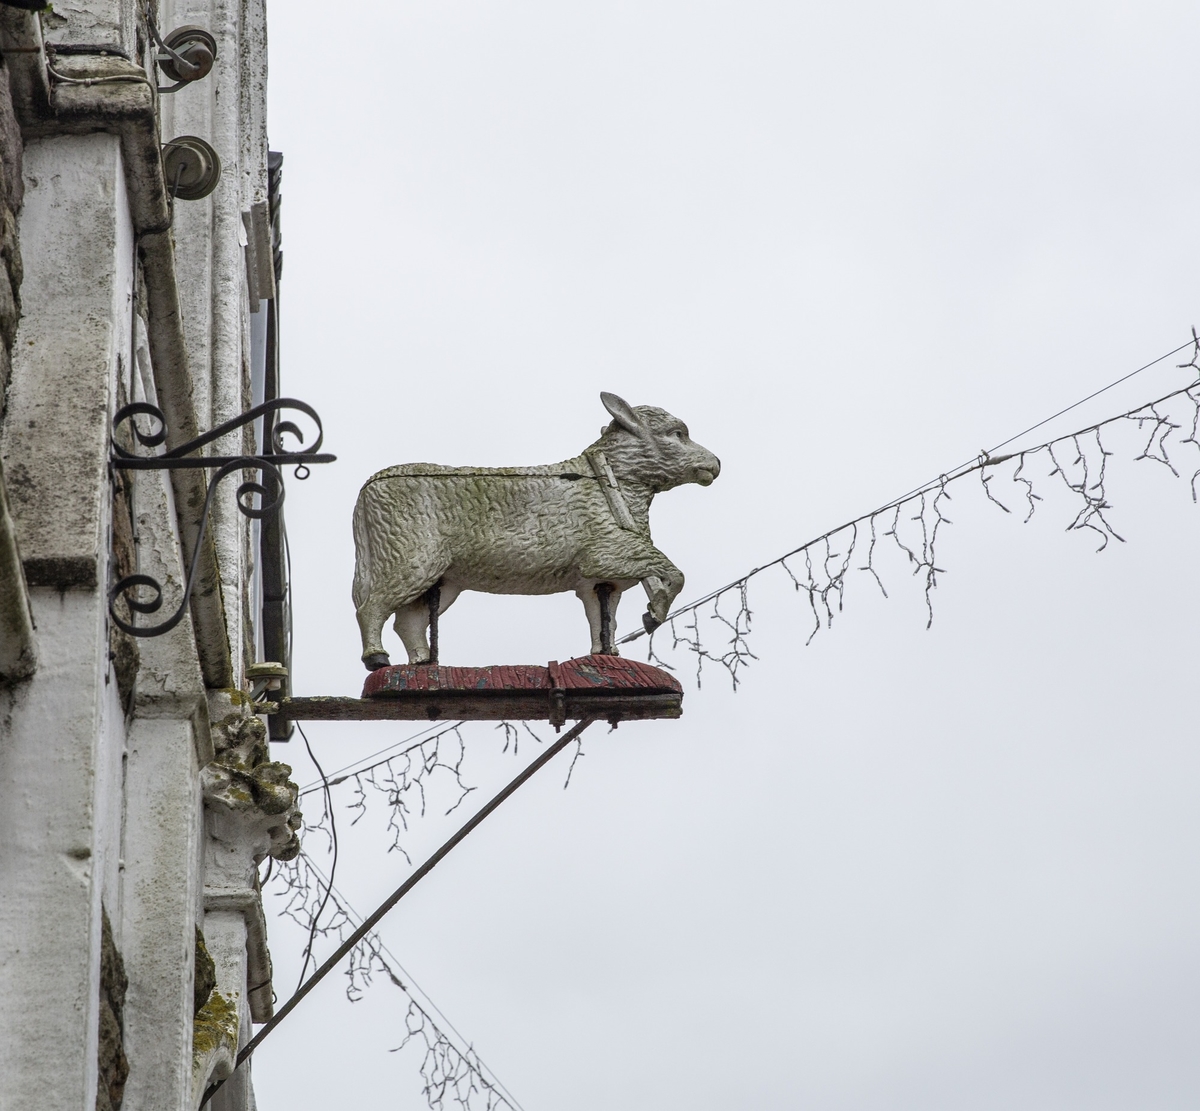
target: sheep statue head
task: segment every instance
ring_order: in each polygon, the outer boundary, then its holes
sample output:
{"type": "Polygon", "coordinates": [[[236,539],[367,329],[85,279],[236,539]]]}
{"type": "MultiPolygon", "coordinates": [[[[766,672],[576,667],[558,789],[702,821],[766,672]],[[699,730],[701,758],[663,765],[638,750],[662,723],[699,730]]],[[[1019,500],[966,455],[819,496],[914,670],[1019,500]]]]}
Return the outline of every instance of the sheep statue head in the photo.
{"type": "Polygon", "coordinates": [[[429,623],[465,590],[532,595],[573,591],[581,598],[589,621],[592,653],[614,653],[615,609],[622,592],[641,582],[649,599],[643,622],[650,631],[664,621],[685,577],[652,543],[647,515],[654,495],[685,483],[710,484],[721,472],[718,457],[690,439],[686,424],[663,409],[630,405],[615,394],[601,393],[601,400],[612,418],[597,441],[575,457],[558,464],[519,468],[459,468],[410,463],[385,469],[370,478],[360,492],[353,518],[356,557],[353,596],[362,637],[364,665],[372,671],[391,662],[381,643],[382,628],[390,616],[413,664],[430,662],[429,623]]]}

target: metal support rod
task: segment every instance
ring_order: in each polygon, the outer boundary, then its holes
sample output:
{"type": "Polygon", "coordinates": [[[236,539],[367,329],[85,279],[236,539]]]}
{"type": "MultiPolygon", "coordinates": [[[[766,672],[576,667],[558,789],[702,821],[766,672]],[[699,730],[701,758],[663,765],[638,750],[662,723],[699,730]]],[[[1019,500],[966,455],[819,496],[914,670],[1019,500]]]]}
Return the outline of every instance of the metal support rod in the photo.
{"type": "Polygon", "coordinates": [[[326,453],[262,453],[248,456],[214,456],[180,457],[163,456],[143,457],[128,457],[114,456],[110,461],[114,469],[129,470],[213,469],[238,460],[250,460],[252,464],[265,461],[281,465],[294,464],[305,466],[315,463],[327,463],[336,461],[337,456],[326,453]]]}
{"type": "MultiPolygon", "coordinates": [[[[597,718],[589,717],[580,721],[534,760],[470,819],[379,906],[329,958],[302,985],[238,1053],[235,1070],[249,1057],[261,1043],[323,978],[338,965],[400,900],[487,817],[557,755],[584,732],[597,718]]],[[[222,1080],[208,1088],[199,1107],[204,1107],[226,1081],[222,1080]]]]}
{"type": "Polygon", "coordinates": [[[439,580],[427,593],[426,597],[429,616],[429,641],[430,655],[428,661],[428,665],[437,665],[439,661],[439,634],[438,623],[440,607],[441,581],[439,580]]]}
{"type": "Polygon", "coordinates": [[[613,625],[611,609],[611,597],[615,589],[612,583],[602,582],[594,587],[599,600],[600,610],[601,654],[608,655],[614,654],[613,635],[613,625]]]}

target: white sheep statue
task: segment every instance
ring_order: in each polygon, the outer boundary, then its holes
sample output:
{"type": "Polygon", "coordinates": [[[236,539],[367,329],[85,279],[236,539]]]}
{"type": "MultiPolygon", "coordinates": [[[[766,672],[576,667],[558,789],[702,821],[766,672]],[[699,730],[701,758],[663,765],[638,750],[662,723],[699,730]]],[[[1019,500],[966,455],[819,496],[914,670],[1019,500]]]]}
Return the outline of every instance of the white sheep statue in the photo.
{"type": "Polygon", "coordinates": [[[591,652],[613,652],[614,614],[621,592],[641,582],[649,598],[643,621],[649,630],[662,623],[684,583],[683,573],[652,544],[647,514],[656,493],[690,482],[708,486],[720,472],[719,459],[691,440],[685,423],[658,407],[630,405],[614,394],[602,393],[600,398],[613,419],[596,442],[578,456],[555,465],[522,468],[458,468],[418,463],[390,467],[372,476],[361,489],[353,515],[356,562],[352,593],[362,638],[364,664],[371,671],[390,664],[380,638],[389,615],[413,665],[430,662],[429,627],[463,590],[532,595],[574,591],[583,602],[591,630],[591,652]]]}

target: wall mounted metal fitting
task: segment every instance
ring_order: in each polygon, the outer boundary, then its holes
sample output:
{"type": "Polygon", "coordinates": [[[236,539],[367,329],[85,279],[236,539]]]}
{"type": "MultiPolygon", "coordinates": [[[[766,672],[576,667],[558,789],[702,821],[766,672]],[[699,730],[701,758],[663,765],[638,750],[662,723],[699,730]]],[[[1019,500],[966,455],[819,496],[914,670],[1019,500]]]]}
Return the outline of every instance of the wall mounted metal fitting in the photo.
{"type": "Polygon", "coordinates": [[[189,84],[205,77],[210,73],[217,55],[217,44],[214,36],[204,28],[194,25],[184,25],[169,32],[165,38],[160,36],[152,20],[147,20],[153,36],[159,45],[160,51],[155,56],[155,62],[163,74],[176,84],[158,89],[159,93],[172,93],[189,84]]]}
{"type": "Polygon", "coordinates": [[[272,661],[262,661],[249,665],[246,670],[246,676],[252,686],[252,700],[256,703],[261,702],[264,693],[282,690],[283,681],[288,677],[288,668],[280,663],[272,661]]]}
{"type": "Polygon", "coordinates": [[[222,169],[219,157],[214,149],[204,140],[198,137],[185,135],[173,139],[163,146],[163,162],[164,176],[170,196],[185,200],[196,200],[204,198],[213,192],[220,180],[222,169]]]}

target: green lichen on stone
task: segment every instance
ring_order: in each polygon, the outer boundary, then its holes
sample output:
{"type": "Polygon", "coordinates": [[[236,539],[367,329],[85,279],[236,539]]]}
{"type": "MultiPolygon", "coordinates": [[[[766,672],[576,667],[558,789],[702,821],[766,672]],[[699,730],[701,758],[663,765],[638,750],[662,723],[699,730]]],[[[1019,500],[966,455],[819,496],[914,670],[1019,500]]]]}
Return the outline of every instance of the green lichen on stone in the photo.
{"type": "Polygon", "coordinates": [[[232,713],[213,721],[212,728],[215,757],[205,770],[206,794],[210,805],[220,804],[232,811],[257,812],[267,820],[272,840],[270,855],[281,860],[292,860],[299,853],[299,840],[296,833],[301,824],[301,815],[296,806],[299,790],[291,779],[292,767],[271,760],[265,724],[257,716],[247,713],[232,713]],[[271,818],[280,818],[278,823],[270,822],[271,818]]]}
{"type": "Polygon", "coordinates": [[[197,925],[195,931],[194,972],[194,1015],[198,1015],[211,996],[216,984],[215,962],[207,949],[203,933],[197,925]]]}
{"type": "Polygon", "coordinates": [[[246,771],[270,759],[265,726],[259,717],[248,714],[230,714],[214,723],[212,732],[214,745],[218,754],[224,754],[221,762],[227,766],[236,766],[241,770],[246,771]]]}
{"type": "Polygon", "coordinates": [[[224,1046],[236,1056],[239,1030],[239,1018],[236,995],[226,996],[213,989],[207,1001],[195,1017],[193,1031],[193,1073],[201,1069],[209,1058],[224,1046]]]}
{"type": "Polygon", "coordinates": [[[255,801],[266,814],[283,814],[295,805],[297,797],[296,785],[288,781],[292,771],[290,766],[277,762],[267,762],[254,768],[250,775],[255,801]]]}

